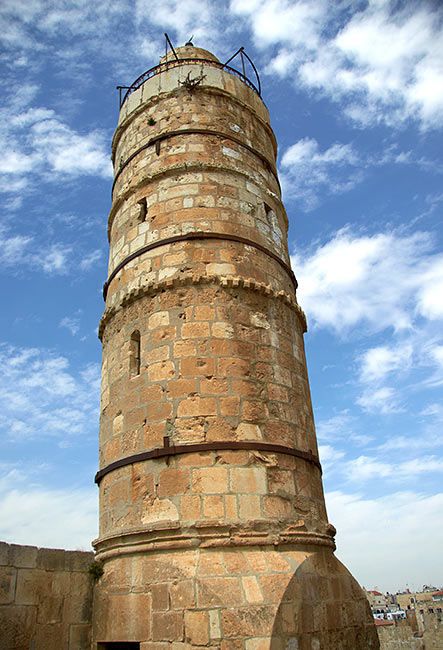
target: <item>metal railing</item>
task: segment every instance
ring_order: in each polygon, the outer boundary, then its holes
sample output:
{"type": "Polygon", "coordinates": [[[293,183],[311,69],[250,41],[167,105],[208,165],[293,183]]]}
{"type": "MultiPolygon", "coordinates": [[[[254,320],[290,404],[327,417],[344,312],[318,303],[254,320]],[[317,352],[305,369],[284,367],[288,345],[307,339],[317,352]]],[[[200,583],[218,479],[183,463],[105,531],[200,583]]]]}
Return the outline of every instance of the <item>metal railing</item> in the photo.
{"type": "Polygon", "coordinates": [[[259,76],[254,64],[242,47],[225,63],[203,58],[178,58],[169,60],[155,66],[146,71],[129,86],[116,86],[120,94],[120,108],[122,107],[129,95],[140,87],[147,80],[155,76],[173,68],[188,64],[200,64],[209,65],[228,72],[236,76],[261,97],[261,86],[259,76]],[[249,61],[256,76],[257,85],[252,82],[245,74],[244,56],[249,61]],[[239,53],[242,61],[243,73],[228,65],[239,53]]]}

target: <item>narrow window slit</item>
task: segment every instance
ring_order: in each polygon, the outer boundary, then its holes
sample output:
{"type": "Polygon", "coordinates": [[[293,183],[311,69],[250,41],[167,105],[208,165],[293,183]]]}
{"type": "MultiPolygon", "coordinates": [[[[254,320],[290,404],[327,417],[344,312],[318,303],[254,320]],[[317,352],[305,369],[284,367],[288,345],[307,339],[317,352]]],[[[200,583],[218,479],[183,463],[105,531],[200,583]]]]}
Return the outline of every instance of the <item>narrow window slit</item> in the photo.
{"type": "Polygon", "coordinates": [[[131,376],[136,376],[140,374],[140,333],[137,329],[132,334],[130,339],[129,360],[129,368],[131,376]]]}
{"type": "Polygon", "coordinates": [[[138,217],[138,221],[142,222],[146,221],[147,215],[147,201],[146,197],[145,197],[138,201],[138,205],[140,206],[140,209],[138,217]]]}

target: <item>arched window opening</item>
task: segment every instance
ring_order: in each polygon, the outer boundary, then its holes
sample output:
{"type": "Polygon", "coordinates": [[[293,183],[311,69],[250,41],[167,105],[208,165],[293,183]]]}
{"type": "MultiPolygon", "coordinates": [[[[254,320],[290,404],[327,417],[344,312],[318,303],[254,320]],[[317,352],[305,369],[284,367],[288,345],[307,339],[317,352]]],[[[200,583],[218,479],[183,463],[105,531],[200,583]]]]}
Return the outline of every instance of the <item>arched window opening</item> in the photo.
{"type": "Polygon", "coordinates": [[[129,370],[131,376],[135,376],[140,374],[140,333],[137,329],[132,334],[130,339],[129,360],[129,370]]]}

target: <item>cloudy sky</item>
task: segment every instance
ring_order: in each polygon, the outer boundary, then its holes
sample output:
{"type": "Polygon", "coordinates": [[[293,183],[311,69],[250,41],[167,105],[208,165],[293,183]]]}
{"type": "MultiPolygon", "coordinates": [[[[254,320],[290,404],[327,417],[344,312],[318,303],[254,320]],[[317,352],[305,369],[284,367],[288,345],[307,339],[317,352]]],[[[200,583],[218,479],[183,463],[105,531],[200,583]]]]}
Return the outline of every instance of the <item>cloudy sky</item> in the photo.
{"type": "Polygon", "coordinates": [[[242,45],[260,71],[264,97],[279,144],[279,168],[290,225],[289,245],[299,286],[299,301],[308,316],[307,353],[330,521],[338,528],[337,553],[364,586],[394,591],[405,586],[418,589],[424,583],[443,586],[441,551],[443,544],[443,224],[443,8],[440,1],[328,0],[113,0],[3,0],[0,6],[1,61],[0,258],[2,308],[0,318],[0,540],[46,546],[86,549],[97,533],[97,491],[92,481],[97,467],[97,446],[100,345],[95,332],[103,307],[100,289],[106,277],[107,250],[106,227],[112,178],[110,144],[118,115],[117,84],[128,85],[164,53],[164,31],[180,46],[193,35],[194,44],[211,50],[224,61],[242,45]]]}

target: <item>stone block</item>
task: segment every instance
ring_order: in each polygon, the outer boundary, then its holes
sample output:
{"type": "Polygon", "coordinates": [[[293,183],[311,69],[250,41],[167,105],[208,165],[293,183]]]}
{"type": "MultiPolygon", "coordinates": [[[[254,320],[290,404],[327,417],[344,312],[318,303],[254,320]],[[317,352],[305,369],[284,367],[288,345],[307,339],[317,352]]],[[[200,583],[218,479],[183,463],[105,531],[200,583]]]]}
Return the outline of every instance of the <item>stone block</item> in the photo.
{"type": "Polygon", "coordinates": [[[287,517],[291,516],[293,509],[290,501],[281,497],[276,496],[263,497],[263,511],[264,515],[270,517],[274,518],[287,517]]]}
{"type": "Polygon", "coordinates": [[[212,610],[208,610],[209,622],[209,631],[210,639],[212,640],[221,638],[220,610],[216,609],[212,610]]]}
{"type": "Polygon", "coordinates": [[[154,641],[182,641],[184,633],[183,624],[183,612],[162,612],[160,613],[153,613],[152,618],[152,637],[154,641]]]}
{"type": "Polygon", "coordinates": [[[211,357],[195,357],[193,358],[183,358],[180,363],[181,374],[185,377],[198,377],[196,376],[211,377],[215,372],[215,359],[211,357]]]}
{"type": "Polygon", "coordinates": [[[174,581],[171,585],[170,590],[170,608],[173,610],[179,610],[195,607],[195,594],[194,581],[189,579],[187,580],[174,581]]]}
{"type": "Polygon", "coordinates": [[[152,585],[151,591],[152,597],[152,611],[165,611],[169,609],[169,595],[168,586],[167,582],[162,584],[156,584],[152,585]]]}
{"type": "Polygon", "coordinates": [[[149,496],[144,499],[141,510],[141,520],[143,524],[155,523],[162,521],[179,521],[179,515],[176,505],[169,499],[160,499],[149,496]]]}
{"type": "Polygon", "coordinates": [[[210,333],[209,322],[192,322],[190,323],[184,323],[181,328],[181,335],[183,339],[187,339],[209,337],[210,333]]]}
{"type": "Polygon", "coordinates": [[[260,576],[260,582],[263,594],[267,602],[278,603],[283,599],[286,589],[288,586],[291,578],[291,574],[274,574],[270,575],[264,575],[260,576]]]}
{"type": "Polygon", "coordinates": [[[185,633],[185,639],[191,643],[200,646],[209,644],[209,634],[208,615],[206,611],[201,611],[197,610],[195,611],[186,611],[184,615],[185,633]]]}
{"type": "Polygon", "coordinates": [[[240,398],[235,396],[228,397],[220,397],[220,414],[223,416],[238,416],[239,410],[240,398]]]}
{"type": "Polygon", "coordinates": [[[268,573],[268,567],[266,562],[265,555],[262,551],[248,551],[245,555],[253,573],[255,574],[264,573],[268,573]]]}
{"type": "Polygon", "coordinates": [[[250,363],[243,359],[234,357],[228,358],[220,358],[218,361],[218,371],[220,375],[230,377],[247,377],[250,373],[250,363]]]}
{"type": "Polygon", "coordinates": [[[254,604],[258,604],[263,602],[264,598],[258,582],[256,576],[244,576],[242,579],[242,584],[245,595],[247,602],[254,604]]]}
{"type": "MultiPolygon", "coordinates": [[[[64,596],[60,595],[55,595],[52,593],[46,593],[45,595],[38,598],[37,617],[37,623],[43,626],[50,625],[52,626],[62,624],[63,618],[64,596]]],[[[75,598],[76,594],[72,594],[71,597],[75,598]]],[[[67,597],[69,598],[69,592],[67,592],[67,597]]]]}
{"type": "Polygon", "coordinates": [[[0,647],[4,650],[20,650],[32,648],[31,642],[35,639],[36,615],[36,608],[24,606],[10,605],[9,607],[0,607],[0,647]]]}
{"type": "Polygon", "coordinates": [[[230,520],[235,519],[238,517],[237,503],[237,499],[236,495],[225,495],[225,514],[226,520],[230,520]]]}
{"type": "Polygon", "coordinates": [[[204,377],[205,378],[200,379],[200,394],[203,395],[207,394],[216,395],[226,395],[228,388],[228,384],[227,380],[223,378],[215,377],[208,378],[204,377]]]}
{"type": "Polygon", "coordinates": [[[152,364],[156,362],[168,360],[170,357],[170,350],[169,345],[161,345],[149,350],[145,353],[145,357],[148,364],[152,364]]]}
{"type": "Polygon", "coordinates": [[[4,542],[0,542],[0,566],[4,566],[9,564],[9,544],[8,544],[4,542]]]}
{"type": "Polygon", "coordinates": [[[214,551],[212,552],[201,553],[199,562],[198,567],[198,576],[208,576],[225,575],[225,569],[223,563],[222,554],[214,551]]]}
{"type": "Polygon", "coordinates": [[[230,480],[231,490],[238,493],[265,494],[267,490],[266,468],[262,467],[235,467],[230,469],[230,480]]]}
{"type": "Polygon", "coordinates": [[[17,605],[37,605],[39,598],[43,595],[50,595],[52,584],[52,573],[41,570],[29,569],[20,569],[17,574],[16,583],[16,590],[15,601],[17,605]]]}
{"type": "Polygon", "coordinates": [[[244,603],[243,591],[237,578],[231,577],[212,577],[210,578],[200,578],[198,583],[197,600],[197,606],[202,608],[209,607],[228,607],[237,606],[244,603]]]}
{"type": "Polygon", "coordinates": [[[194,312],[194,318],[197,320],[208,320],[212,321],[215,317],[215,308],[210,305],[196,305],[194,312]]]}
{"type": "Polygon", "coordinates": [[[14,544],[10,544],[10,564],[18,568],[33,568],[37,566],[37,561],[38,549],[33,546],[23,546],[14,544]]]}
{"type": "Polygon", "coordinates": [[[175,398],[176,397],[187,397],[193,393],[197,392],[197,383],[196,379],[180,379],[176,380],[167,382],[167,388],[168,396],[175,398]]]}
{"type": "Polygon", "coordinates": [[[201,497],[196,495],[186,495],[181,497],[180,505],[181,519],[186,520],[196,520],[201,518],[201,497]]]}
{"type": "Polygon", "coordinates": [[[35,637],[35,648],[43,648],[49,650],[54,650],[65,647],[67,643],[67,630],[61,623],[48,625],[42,624],[36,626],[35,637]]]}
{"type": "Polygon", "coordinates": [[[224,609],[221,614],[222,622],[222,630],[224,638],[235,637],[240,637],[247,638],[259,636],[271,636],[276,612],[278,608],[270,606],[251,606],[247,608],[224,609]]]}
{"type": "Polygon", "coordinates": [[[56,549],[40,548],[37,555],[37,568],[46,570],[51,571],[63,571],[65,568],[65,559],[66,551],[60,549],[56,549]]]}
{"type": "Polygon", "coordinates": [[[176,341],[174,344],[174,357],[183,357],[194,356],[196,353],[196,345],[194,341],[187,340],[185,341],[176,341]]]}
{"type": "Polygon", "coordinates": [[[174,378],[175,374],[175,364],[171,361],[163,361],[161,362],[152,364],[148,369],[148,378],[150,382],[154,382],[168,380],[174,378]]]}
{"type": "Polygon", "coordinates": [[[0,605],[5,605],[13,602],[14,600],[16,583],[16,577],[17,571],[14,567],[4,566],[0,566],[0,605]]]}
{"type": "MultiPolygon", "coordinates": [[[[270,650],[274,647],[270,645],[274,640],[270,637],[262,637],[260,638],[252,638],[245,641],[246,645],[245,646],[245,650],[270,650]]],[[[291,647],[288,643],[288,650],[291,647]]]]}
{"type": "Polygon", "coordinates": [[[190,490],[190,471],[187,469],[167,469],[159,473],[158,482],[157,493],[160,498],[170,496],[181,494],[187,494],[190,490]]]}
{"type": "Polygon", "coordinates": [[[224,563],[228,574],[248,574],[250,570],[249,566],[245,558],[243,553],[238,550],[224,550],[223,555],[224,563]]]}
{"type": "Polygon", "coordinates": [[[76,571],[83,572],[87,571],[90,564],[94,559],[94,555],[93,551],[66,551],[65,562],[65,567],[67,571],[76,571]]]}
{"type": "Polygon", "coordinates": [[[153,344],[159,343],[163,341],[170,341],[176,338],[176,326],[169,326],[167,327],[161,327],[152,333],[151,339],[153,344]]]}
{"type": "Polygon", "coordinates": [[[128,593],[120,595],[108,594],[105,601],[98,596],[94,603],[96,634],[96,638],[114,642],[130,639],[150,639],[151,629],[150,623],[151,617],[151,594],[128,593]]]}
{"type": "Polygon", "coordinates": [[[210,519],[222,519],[224,516],[224,500],[222,496],[211,495],[209,496],[203,496],[203,513],[205,518],[210,519]]]}
{"type": "Polygon", "coordinates": [[[212,415],[216,415],[217,411],[215,398],[202,398],[198,396],[193,396],[180,401],[177,411],[178,417],[199,416],[212,415]]]}
{"type": "Polygon", "coordinates": [[[219,493],[224,493],[228,491],[228,470],[224,468],[213,467],[207,468],[198,468],[193,470],[192,475],[192,489],[194,493],[203,493],[208,494],[219,493]]]}
{"type": "Polygon", "coordinates": [[[70,574],[70,579],[68,588],[58,593],[64,598],[63,609],[63,615],[62,619],[64,623],[75,624],[87,624],[91,622],[92,608],[93,582],[88,573],[75,572],[70,574]]]}
{"type": "Polygon", "coordinates": [[[76,625],[78,624],[69,626],[69,641],[68,650],[90,650],[91,646],[91,624],[80,625],[76,625]]]}

